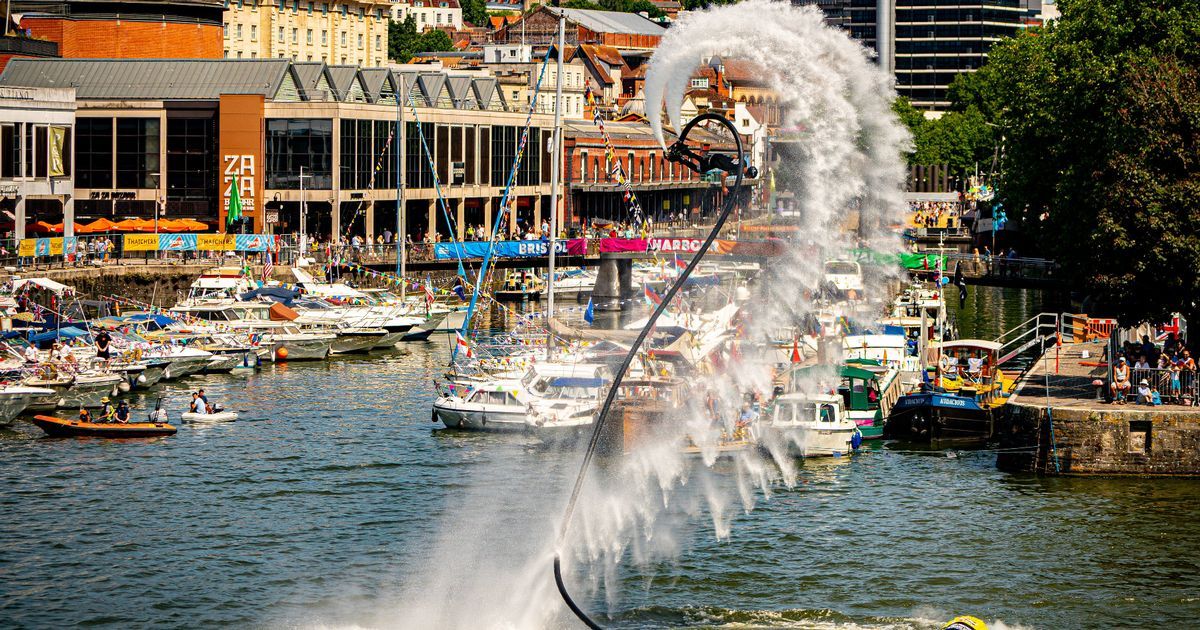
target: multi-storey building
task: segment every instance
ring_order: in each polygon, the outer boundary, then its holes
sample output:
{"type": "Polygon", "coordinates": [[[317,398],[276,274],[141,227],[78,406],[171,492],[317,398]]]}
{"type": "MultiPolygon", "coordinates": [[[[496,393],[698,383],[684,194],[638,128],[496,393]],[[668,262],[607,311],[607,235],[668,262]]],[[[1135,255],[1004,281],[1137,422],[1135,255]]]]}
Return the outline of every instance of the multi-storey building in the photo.
{"type": "Polygon", "coordinates": [[[431,28],[446,28],[454,30],[461,30],[463,26],[462,10],[458,0],[411,0],[404,2],[397,2],[391,6],[391,19],[397,21],[403,21],[411,14],[419,32],[431,28]]]}
{"type": "MultiPolygon", "coordinates": [[[[447,236],[470,225],[490,226],[499,209],[528,114],[508,106],[493,77],[338,66],[278,59],[208,60],[63,60],[13,59],[0,77],[0,105],[10,90],[74,85],[75,99],[52,112],[17,113],[15,119],[32,121],[20,133],[4,125],[6,148],[16,139],[36,148],[27,151],[29,186],[21,179],[11,196],[2,186],[5,208],[25,208],[27,221],[85,223],[96,219],[153,218],[162,199],[166,218],[190,217],[221,227],[235,180],[251,232],[296,233],[305,207],[307,232],[314,235],[381,234],[385,226],[396,230],[398,208],[407,233],[415,239],[429,232],[447,236]],[[54,127],[68,127],[65,143],[73,147],[67,176],[56,176],[47,158],[54,127]],[[18,205],[25,198],[43,200],[18,205]]],[[[527,146],[505,209],[512,226],[519,219],[536,226],[550,211],[550,163],[545,148],[553,117],[534,113],[527,146]]]]}
{"type": "Polygon", "coordinates": [[[65,212],[69,215],[75,202],[72,147],[75,128],[75,93],[73,89],[60,87],[32,88],[0,87],[0,209],[13,220],[0,220],[0,231],[19,239],[25,237],[25,225],[38,216],[60,216],[65,212]]]}
{"type": "Polygon", "coordinates": [[[388,28],[391,4],[382,0],[226,0],[224,23],[224,57],[242,59],[282,58],[296,61],[372,67],[385,66],[388,60],[388,28]]]}
{"type": "MultiPolygon", "coordinates": [[[[483,47],[483,62],[476,66],[494,75],[506,89],[505,97],[510,106],[528,108],[536,88],[538,91],[535,112],[553,114],[556,108],[557,63],[553,55],[546,61],[546,53],[533,54],[531,46],[513,45],[492,45],[483,47]]],[[[563,96],[562,116],[566,119],[583,119],[585,112],[586,71],[583,59],[576,54],[578,47],[569,49],[564,59],[562,88],[563,96]]]]}
{"type": "Polygon", "coordinates": [[[1017,34],[1024,25],[1023,21],[1033,4],[1040,6],[1040,0],[960,0],[950,3],[933,0],[792,0],[798,4],[814,4],[821,8],[830,24],[847,29],[853,37],[877,53],[880,63],[895,73],[897,91],[919,108],[937,110],[947,107],[946,89],[957,74],[977,70],[985,61],[990,47],[1000,39],[1017,34]]]}

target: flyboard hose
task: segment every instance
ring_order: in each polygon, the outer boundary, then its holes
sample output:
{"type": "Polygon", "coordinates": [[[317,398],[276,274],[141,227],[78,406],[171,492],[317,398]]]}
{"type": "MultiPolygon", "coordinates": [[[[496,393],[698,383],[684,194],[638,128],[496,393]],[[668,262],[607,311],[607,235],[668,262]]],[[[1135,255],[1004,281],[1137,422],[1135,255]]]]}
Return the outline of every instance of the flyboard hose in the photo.
{"type": "Polygon", "coordinates": [[[563,516],[553,566],[557,588],[567,606],[587,627],[597,630],[603,628],[588,616],[571,597],[562,576],[559,551],[565,542],[576,504],[600,438],[603,426],[624,377],[640,347],[660,317],[676,296],[715,240],[735,205],[746,175],[753,179],[757,177],[757,169],[746,164],[741,140],[734,125],[725,118],[716,114],[706,113],[693,118],[683,127],[678,139],[666,152],[665,159],[680,164],[701,175],[715,169],[735,175],[734,185],[715,224],[701,247],[656,307],[616,372],[598,416],[563,516]],[[697,124],[708,119],[723,126],[730,132],[736,147],[736,157],[716,153],[700,155],[686,145],[687,136],[697,124]]]}

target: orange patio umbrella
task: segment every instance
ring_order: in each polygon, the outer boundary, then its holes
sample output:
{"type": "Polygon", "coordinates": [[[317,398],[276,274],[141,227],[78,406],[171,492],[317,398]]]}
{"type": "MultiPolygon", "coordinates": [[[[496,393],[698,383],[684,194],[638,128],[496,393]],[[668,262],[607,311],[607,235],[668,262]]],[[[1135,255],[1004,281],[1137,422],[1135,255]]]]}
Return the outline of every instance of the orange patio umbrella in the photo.
{"type": "Polygon", "coordinates": [[[169,232],[173,233],[190,231],[189,227],[181,221],[166,219],[160,219],[158,222],[158,228],[160,232],[169,232]]]}
{"type": "Polygon", "coordinates": [[[154,221],[142,219],[127,219],[116,223],[113,227],[117,230],[125,232],[154,232],[155,228],[154,221]]]}
{"type": "Polygon", "coordinates": [[[77,228],[77,232],[86,233],[100,233],[112,231],[116,224],[105,218],[100,218],[92,222],[84,225],[80,228],[77,228]]]}
{"type": "Polygon", "coordinates": [[[190,218],[184,218],[176,221],[176,223],[184,226],[189,231],[205,231],[209,229],[209,227],[206,223],[190,218]]]}

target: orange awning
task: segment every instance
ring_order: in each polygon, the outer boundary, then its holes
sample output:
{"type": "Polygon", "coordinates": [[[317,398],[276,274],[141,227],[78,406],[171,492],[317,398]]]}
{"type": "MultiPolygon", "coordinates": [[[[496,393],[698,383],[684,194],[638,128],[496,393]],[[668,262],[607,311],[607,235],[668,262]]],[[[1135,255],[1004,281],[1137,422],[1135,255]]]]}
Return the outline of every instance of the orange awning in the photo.
{"type": "Polygon", "coordinates": [[[92,222],[77,228],[77,233],[100,233],[112,231],[116,224],[105,218],[100,218],[92,222]]]}

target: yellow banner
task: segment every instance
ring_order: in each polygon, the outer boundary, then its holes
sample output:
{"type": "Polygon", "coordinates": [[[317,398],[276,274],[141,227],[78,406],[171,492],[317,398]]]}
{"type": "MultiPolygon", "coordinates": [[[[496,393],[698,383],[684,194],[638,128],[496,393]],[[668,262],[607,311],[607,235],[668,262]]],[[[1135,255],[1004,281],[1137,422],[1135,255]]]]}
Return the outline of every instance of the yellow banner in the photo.
{"type": "Polygon", "coordinates": [[[31,257],[35,256],[36,248],[36,239],[24,239],[20,241],[18,255],[21,257],[31,257]]]}
{"type": "Polygon", "coordinates": [[[159,248],[159,235],[155,234],[128,234],[124,236],[124,251],[157,251],[159,248]]]}
{"type": "Polygon", "coordinates": [[[54,238],[48,239],[50,248],[49,255],[54,256],[61,256],[63,253],[63,238],[59,237],[60,238],[54,238]]]}
{"type": "MultiPolygon", "coordinates": [[[[60,177],[65,175],[65,171],[63,157],[66,129],[63,127],[50,126],[49,131],[50,135],[49,158],[49,175],[53,177],[60,177]]],[[[61,241],[59,245],[61,252],[61,241]]]]}
{"type": "Polygon", "coordinates": [[[236,234],[199,234],[197,237],[197,249],[201,251],[234,251],[236,248],[236,234]]]}

